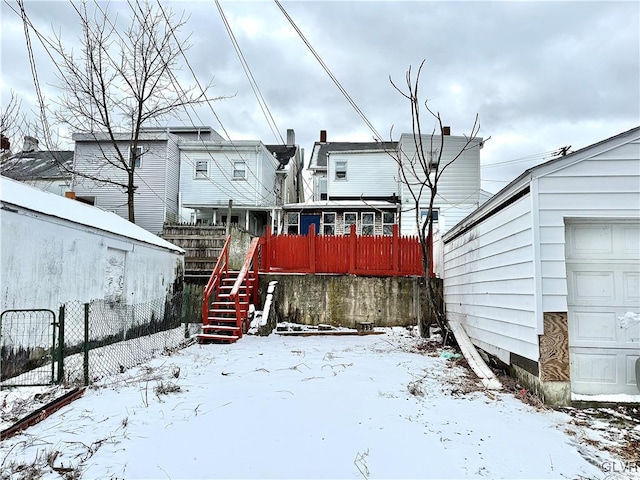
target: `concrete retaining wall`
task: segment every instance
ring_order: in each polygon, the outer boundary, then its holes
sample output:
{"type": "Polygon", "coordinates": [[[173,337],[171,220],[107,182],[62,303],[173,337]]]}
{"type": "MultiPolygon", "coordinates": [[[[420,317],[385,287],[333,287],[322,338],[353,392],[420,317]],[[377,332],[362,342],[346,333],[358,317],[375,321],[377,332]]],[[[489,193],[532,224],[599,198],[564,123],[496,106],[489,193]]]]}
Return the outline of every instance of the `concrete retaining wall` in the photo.
{"type": "Polygon", "coordinates": [[[289,321],[309,325],[326,324],[354,328],[358,322],[373,322],[375,326],[408,326],[417,325],[421,314],[419,296],[419,279],[402,277],[368,277],[337,275],[275,274],[260,274],[260,305],[264,303],[267,288],[270,281],[278,281],[273,298],[278,321],[289,321]]]}

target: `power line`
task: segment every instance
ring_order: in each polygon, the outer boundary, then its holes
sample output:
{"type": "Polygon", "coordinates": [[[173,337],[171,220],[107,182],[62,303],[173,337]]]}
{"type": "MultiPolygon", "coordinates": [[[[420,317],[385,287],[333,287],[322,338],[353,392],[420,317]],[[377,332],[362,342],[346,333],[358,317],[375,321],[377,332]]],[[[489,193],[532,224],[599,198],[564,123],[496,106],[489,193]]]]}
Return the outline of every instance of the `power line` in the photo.
{"type": "Polygon", "coordinates": [[[382,141],[382,137],[348,93],[315,50],[299,28],[283,7],[279,0],[273,0],[305,44],[340,91],[368,127],[374,134],[376,141],[382,141]]]}
{"type": "Polygon", "coordinates": [[[214,0],[231,41],[252,89],[260,107],[266,119],[269,126],[277,141],[279,137],[282,144],[286,144],[280,133],[276,123],[260,90],[258,85],[244,56],[235,36],[218,0],[214,0]]]}

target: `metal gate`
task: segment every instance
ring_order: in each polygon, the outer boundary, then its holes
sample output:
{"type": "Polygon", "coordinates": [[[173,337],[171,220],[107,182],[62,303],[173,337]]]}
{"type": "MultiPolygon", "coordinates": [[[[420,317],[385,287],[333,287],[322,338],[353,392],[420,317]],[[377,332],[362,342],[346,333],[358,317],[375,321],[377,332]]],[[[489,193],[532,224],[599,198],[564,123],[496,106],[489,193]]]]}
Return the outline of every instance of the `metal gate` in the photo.
{"type": "Polygon", "coordinates": [[[31,386],[50,385],[57,382],[61,378],[62,368],[58,367],[61,353],[60,340],[57,336],[60,326],[53,311],[46,309],[20,309],[3,311],[0,315],[0,387],[31,386]]]}

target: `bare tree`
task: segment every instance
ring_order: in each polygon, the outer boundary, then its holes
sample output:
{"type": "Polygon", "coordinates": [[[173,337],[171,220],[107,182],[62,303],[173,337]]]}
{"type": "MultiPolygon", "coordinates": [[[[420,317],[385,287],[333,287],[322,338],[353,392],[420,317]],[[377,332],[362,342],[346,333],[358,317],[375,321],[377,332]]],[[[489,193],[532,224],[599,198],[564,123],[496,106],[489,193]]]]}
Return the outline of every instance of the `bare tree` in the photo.
{"type": "MultiPolygon", "coordinates": [[[[400,182],[405,186],[411,197],[415,214],[414,220],[421,247],[423,269],[428,303],[442,332],[446,334],[448,330],[444,310],[439,301],[437,292],[432,277],[434,277],[433,264],[434,205],[438,194],[438,185],[447,168],[462,156],[464,152],[479,147],[476,139],[480,128],[479,117],[477,113],[469,135],[465,135],[465,142],[457,152],[443,159],[445,136],[445,130],[440,113],[431,109],[427,101],[421,102],[419,95],[419,84],[421,72],[425,62],[423,59],[414,80],[410,66],[406,73],[406,91],[399,87],[390,79],[391,84],[402,96],[408,100],[411,108],[412,132],[415,154],[410,156],[399,148],[393,155],[399,167],[400,182]],[[429,135],[424,135],[421,120],[421,110],[422,106],[435,121],[435,126],[429,135]],[[421,207],[428,201],[425,219],[421,214],[421,207]]],[[[428,335],[428,319],[424,319],[420,329],[423,336],[428,335]]]]}
{"type": "Polygon", "coordinates": [[[0,110],[0,158],[3,160],[12,153],[15,148],[16,143],[24,131],[23,127],[26,122],[21,112],[21,102],[13,90],[12,90],[6,106],[3,105],[0,110]]]}
{"type": "Polygon", "coordinates": [[[55,119],[71,132],[96,141],[98,154],[89,162],[74,165],[72,174],[100,183],[121,188],[126,193],[129,221],[135,222],[134,200],[136,189],[136,166],[145,127],[157,126],[170,117],[178,116],[182,109],[207,101],[206,92],[208,88],[181,87],[173,74],[180,68],[180,60],[189,46],[186,40],[179,40],[177,34],[186,22],[184,16],[177,18],[171,11],[136,0],[128,2],[131,16],[128,26],[121,32],[118,26],[118,18],[95,2],[90,12],[86,1],[79,5],[72,4],[82,29],[81,50],[77,53],[67,48],[59,34],[43,43],[56,64],[61,95],[55,102],[55,119]]]}

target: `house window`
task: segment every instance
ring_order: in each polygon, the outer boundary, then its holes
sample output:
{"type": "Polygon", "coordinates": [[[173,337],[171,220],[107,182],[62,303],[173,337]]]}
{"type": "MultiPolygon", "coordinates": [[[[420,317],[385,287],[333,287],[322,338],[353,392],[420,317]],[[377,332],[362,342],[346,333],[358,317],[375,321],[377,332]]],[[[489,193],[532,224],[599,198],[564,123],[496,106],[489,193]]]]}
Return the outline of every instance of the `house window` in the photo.
{"type": "Polygon", "coordinates": [[[383,235],[393,235],[393,226],[396,222],[395,221],[395,212],[382,212],[383,235]]]}
{"type": "Polygon", "coordinates": [[[133,166],[135,161],[135,167],[133,168],[139,168],[141,167],[141,163],[143,152],[143,151],[142,147],[136,147],[135,149],[131,148],[129,152],[129,167],[133,166]]]}
{"type": "Polygon", "coordinates": [[[343,232],[346,236],[350,234],[350,226],[353,224],[357,224],[357,213],[352,212],[348,212],[344,214],[344,228],[343,232]]]}
{"type": "MultiPolygon", "coordinates": [[[[425,222],[428,216],[428,209],[421,209],[420,212],[420,221],[421,225],[425,222]]],[[[439,210],[437,209],[433,209],[432,211],[432,215],[434,223],[438,223],[439,214],[439,210]]]]}
{"type": "Polygon", "coordinates": [[[373,235],[374,231],[375,213],[371,212],[363,212],[361,216],[361,235],[373,235]]]}
{"type": "Polygon", "coordinates": [[[319,179],[319,186],[320,200],[327,200],[327,181],[326,177],[319,179]]]}
{"type": "Polygon", "coordinates": [[[246,179],[246,163],[243,161],[234,161],[233,179],[236,180],[242,180],[246,179]]]}
{"type": "Polygon", "coordinates": [[[438,149],[434,149],[429,151],[429,168],[431,169],[435,169],[438,167],[438,163],[439,151],[438,149]]]}
{"type": "Polygon", "coordinates": [[[299,225],[300,213],[293,213],[289,212],[287,215],[287,234],[295,235],[299,235],[299,225]]]}
{"type": "Polygon", "coordinates": [[[336,215],[335,213],[323,213],[323,235],[335,235],[335,231],[336,215]]]}
{"type": "Polygon", "coordinates": [[[335,179],[338,180],[346,180],[347,178],[347,162],[345,161],[336,161],[335,166],[335,179]]]}
{"type": "Polygon", "coordinates": [[[200,160],[202,161],[196,161],[195,166],[195,177],[196,179],[201,178],[207,178],[208,176],[208,161],[204,160],[200,160]]]}

